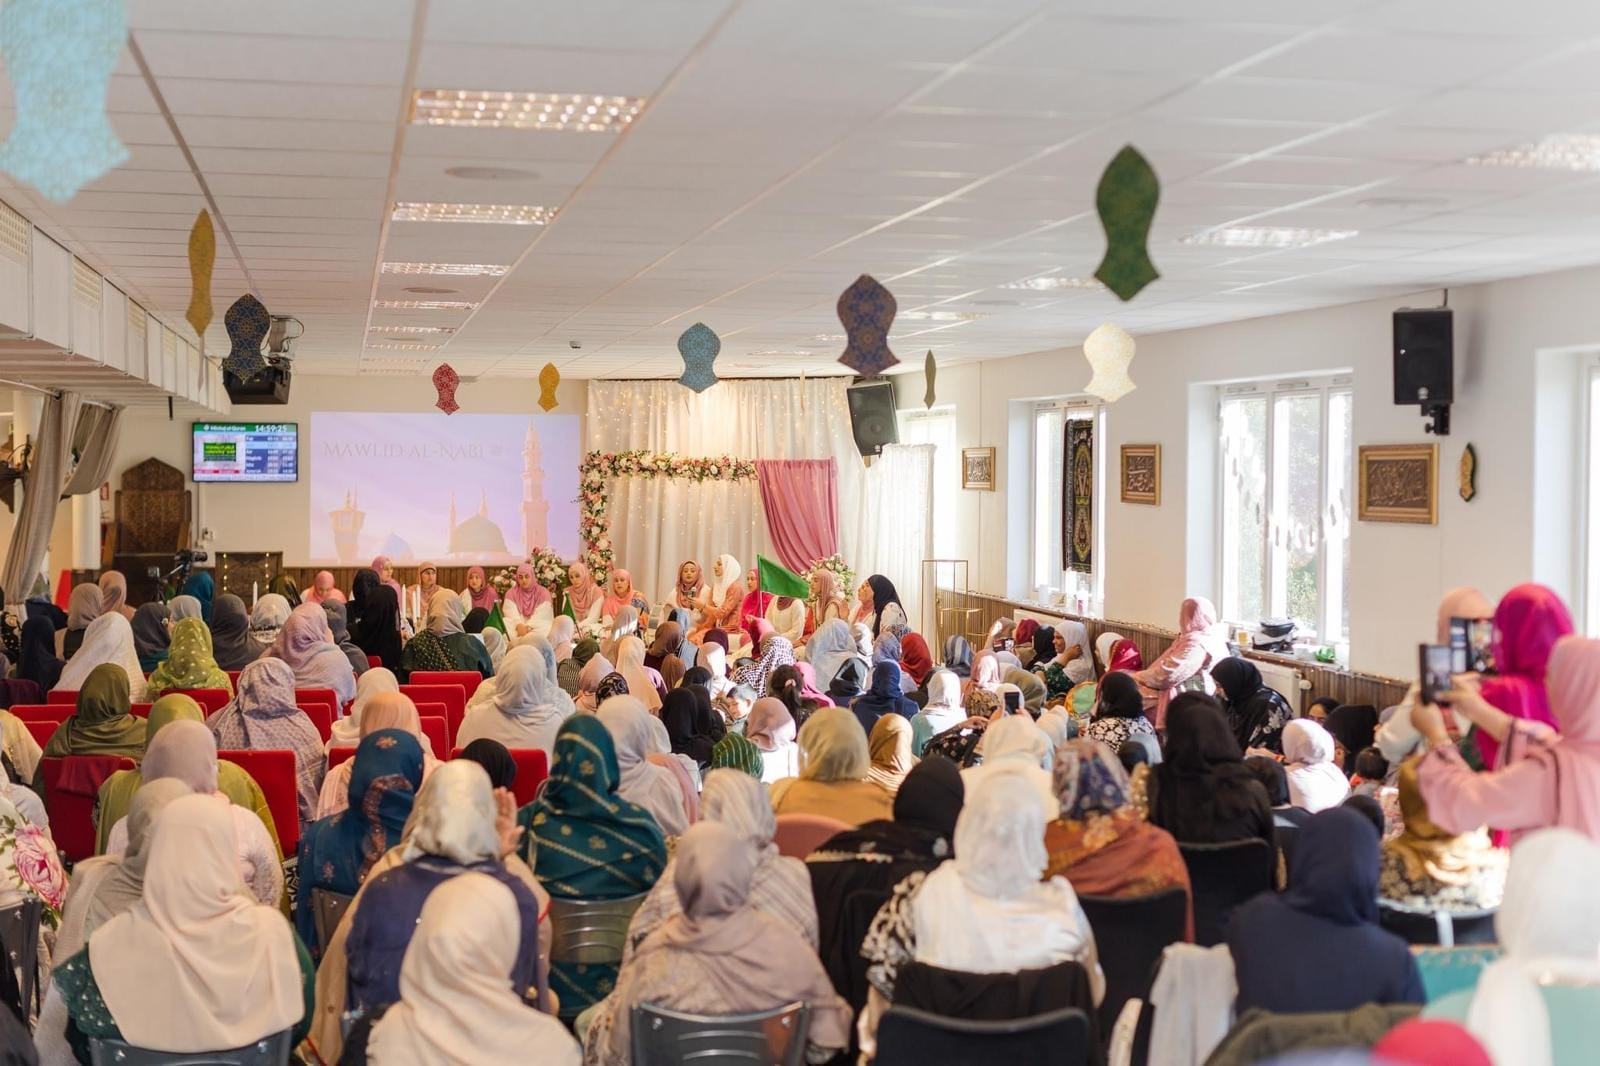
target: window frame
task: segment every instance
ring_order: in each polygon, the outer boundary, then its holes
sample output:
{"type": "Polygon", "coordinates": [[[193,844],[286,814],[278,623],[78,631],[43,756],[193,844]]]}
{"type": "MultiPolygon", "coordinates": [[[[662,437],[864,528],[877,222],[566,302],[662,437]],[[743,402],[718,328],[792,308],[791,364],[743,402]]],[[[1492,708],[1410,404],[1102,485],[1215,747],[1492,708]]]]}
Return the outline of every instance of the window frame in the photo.
{"type": "MultiPolygon", "coordinates": [[[[1068,574],[1076,574],[1058,565],[1053,570],[1055,580],[1044,582],[1048,587],[1056,587],[1065,599],[1061,606],[1078,613],[1071,598],[1088,581],[1086,614],[1092,617],[1104,617],[1105,591],[1105,532],[1108,466],[1106,452],[1108,403],[1086,395],[1035,401],[1029,409],[1029,459],[1028,480],[1030,500],[1028,531],[1028,579],[1023,599],[1034,600],[1039,576],[1035,568],[1039,552],[1039,529],[1040,509],[1044,501],[1037,489],[1039,474],[1038,422],[1042,415],[1061,411],[1063,422],[1082,419],[1081,412],[1088,411],[1095,424],[1094,437],[1095,457],[1095,564],[1091,574],[1074,577],[1075,588],[1068,587],[1068,574]]],[[[1054,511],[1052,528],[1059,534],[1063,522],[1064,493],[1054,511]]],[[[1056,560],[1061,559],[1063,548],[1058,535],[1052,535],[1056,560]]]]}
{"type": "MultiPolygon", "coordinates": [[[[934,478],[930,491],[931,549],[933,558],[942,558],[938,543],[943,539],[951,557],[959,554],[959,531],[960,511],[957,485],[939,476],[940,458],[952,464],[955,474],[959,476],[961,457],[958,414],[955,404],[937,404],[931,408],[923,407],[897,410],[897,417],[902,428],[918,422],[948,419],[951,455],[940,456],[938,440],[930,442],[935,449],[934,464],[934,478]],[[948,502],[949,512],[945,517],[949,522],[940,523],[939,501],[948,502]]],[[[900,443],[907,443],[902,432],[900,443]]]]}

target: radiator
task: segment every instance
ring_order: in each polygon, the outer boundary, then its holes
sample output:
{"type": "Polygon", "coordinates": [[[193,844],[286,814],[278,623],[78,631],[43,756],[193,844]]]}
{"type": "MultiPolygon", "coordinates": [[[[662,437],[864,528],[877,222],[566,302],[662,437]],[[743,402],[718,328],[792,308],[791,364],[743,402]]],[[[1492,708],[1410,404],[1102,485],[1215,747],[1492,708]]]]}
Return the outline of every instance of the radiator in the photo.
{"type": "Polygon", "coordinates": [[[1298,717],[1303,714],[1305,694],[1310,688],[1310,683],[1301,676],[1300,672],[1288,666],[1259,659],[1250,659],[1258,669],[1265,684],[1285,697],[1294,716],[1298,717]]]}

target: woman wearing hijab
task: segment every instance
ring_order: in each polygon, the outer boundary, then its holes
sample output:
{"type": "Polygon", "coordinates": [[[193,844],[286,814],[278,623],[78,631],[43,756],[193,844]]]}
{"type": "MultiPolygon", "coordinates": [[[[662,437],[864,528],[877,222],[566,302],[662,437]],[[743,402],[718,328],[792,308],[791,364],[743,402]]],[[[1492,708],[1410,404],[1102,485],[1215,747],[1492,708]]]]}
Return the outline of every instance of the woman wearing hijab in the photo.
{"type": "Polygon", "coordinates": [[[689,813],[678,778],[669,766],[658,764],[650,759],[651,754],[662,754],[655,729],[657,723],[637,699],[629,695],[609,697],[599,708],[598,717],[613,742],[619,775],[616,793],[623,800],[636,805],[649,814],[664,836],[670,838],[680,836],[690,825],[689,813]]]}
{"type": "Polygon", "coordinates": [[[70,661],[75,655],[83,642],[88,625],[103,613],[101,589],[94,583],[80,583],[73,588],[69,598],[67,626],[63,640],[62,651],[65,658],[70,661]]]}
{"type": "Polygon", "coordinates": [[[927,685],[928,694],[927,703],[911,720],[913,755],[920,757],[928,742],[935,736],[959,725],[968,717],[960,702],[961,680],[954,672],[945,667],[930,674],[927,685]]]}
{"type": "Polygon", "coordinates": [[[258,599],[250,612],[250,638],[264,651],[274,643],[291,614],[291,607],[288,599],[279,594],[269,592],[258,599]]]}
{"type": "MultiPolygon", "coordinates": [[[[217,598],[213,608],[213,619],[210,629],[214,657],[217,664],[223,671],[240,671],[262,654],[265,648],[251,638],[249,618],[241,598],[230,593],[225,593],[217,598]]],[[[134,627],[137,644],[140,636],[137,616],[134,627]]],[[[145,660],[142,646],[140,652],[141,663],[145,660]]]]}
{"type": "Polygon", "coordinates": [[[1223,626],[1211,601],[1203,597],[1192,597],[1182,601],[1177,638],[1150,666],[1134,675],[1144,692],[1147,709],[1156,711],[1155,723],[1158,729],[1164,729],[1166,711],[1172,700],[1185,691],[1202,691],[1210,695],[1215,689],[1209,671],[1229,655],[1223,626]]]}
{"type": "Polygon", "coordinates": [[[727,768],[747,774],[758,784],[762,783],[765,766],[762,751],[743,735],[735,732],[729,732],[713,747],[710,769],[727,768]]]}
{"type": "Polygon", "coordinates": [[[908,721],[918,713],[919,708],[910,698],[902,694],[900,666],[893,661],[882,661],[873,666],[871,686],[868,691],[849,704],[850,710],[856,717],[864,733],[868,733],[882,716],[892,714],[903,718],[908,721]]]}
{"type": "MultiPolygon", "coordinates": [[[[518,812],[518,823],[527,829],[535,873],[553,897],[590,900],[619,899],[645,893],[655,884],[668,858],[660,826],[646,810],[618,795],[620,776],[616,752],[609,730],[596,716],[578,715],[564,722],[558,734],[549,779],[539,798],[518,812]]],[[[616,968],[611,965],[552,963],[551,984],[559,997],[562,1018],[570,1018],[598,1002],[615,983],[616,968]]]]}
{"type": "Polygon", "coordinates": [[[134,639],[136,656],[142,670],[152,673],[165,661],[170,653],[171,626],[168,604],[152,601],[142,605],[136,610],[130,623],[134,639]]]}
{"type": "Polygon", "coordinates": [[[727,825],[709,821],[696,826],[681,839],[673,865],[673,888],[682,908],[647,937],[623,969],[614,992],[603,1002],[586,1035],[585,1063],[628,1066],[631,1060],[631,1018],[633,1006],[644,1003],[696,1014],[765,1011],[799,999],[812,1007],[812,1023],[807,1033],[808,1057],[822,1058],[848,1046],[850,1016],[847,1006],[836,996],[809,946],[788,926],[757,909],[750,899],[760,856],[747,837],[727,825]]]}
{"type": "Polygon", "coordinates": [[[332,688],[340,706],[351,701],[355,694],[355,675],[349,660],[334,642],[326,614],[320,606],[307,604],[294,609],[277,638],[262,657],[282,661],[291,668],[295,688],[332,688]]]}
{"type": "Polygon", "coordinates": [[[1047,697],[1047,690],[1044,682],[1036,675],[1029,671],[1019,668],[1009,668],[1002,675],[1003,684],[1012,686],[1018,689],[1022,697],[1023,707],[1031,718],[1036,719],[1042,715],[1047,697]]]}
{"type": "Polygon", "coordinates": [[[1313,814],[1342,804],[1350,792],[1350,783],[1335,763],[1335,741],[1323,727],[1308,719],[1295,719],[1282,732],[1282,744],[1291,805],[1313,814]]]}
{"type": "Polygon", "coordinates": [[[571,617],[563,614],[556,617],[545,638],[552,648],[558,664],[567,661],[573,654],[573,642],[576,636],[576,625],[571,617]]]}
{"type": "Polygon", "coordinates": [[[447,590],[438,589],[427,604],[427,627],[413,637],[404,647],[396,675],[406,679],[415,671],[448,671],[475,670],[484,678],[493,677],[494,671],[488,651],[483,643],[466,634],[464,630],[462,606],[459,596],[447,590]]]}
{"type": "Polygon", "coordinates": [[[1045,821],[1027,783],[1011,775],[997,775],[969,791],[955,828],[954,857],[927,874],[914,873],[896,886],[889,902],[878,912],[862,946],[872,993],[859,1025],[863,1056],[874,1055],[877,1021],[892,1002],[896,977],[905,965],[914,961],[969,974],[1008,974],[1074,960],[1086,969],[1094,1003],[1103,999],[1104,987],[1093,932],[1070,884],[1060,876],[1042,880],[1049,860],[1044,844],[1045,821]]]}
{"type": "Polygon", "coordinates": [[[813,634],[832,621],[840,621],[848,625],[851,613],[850,605],[842,588],[837,574],[824,568],[818,568],[813,573],[810,580],[812,594],[808,606],[813,634]]]}
{"type": "Polygon", "coordinates": [[[657,627],[654,637],[643,658],[643,665],[648,668],[656,669],[662,677],[665,690],[669,693],[678,687],[687,669],[680,652],[685,643],[679,623],[669,620],[663,622],[657,627]]]}
{"type": "Polygon", "coordinates": [[[879,717],[869,736],[869,759],[868,780],[882,788],[893,797],[917,760],[912,752],[912,731],[910,723],[903,717],[891,714],[879,717]]]}
{"type": "Polygon", "coordinates": [[[191,618],[179,621],[172,629],[169,657],[151,674],[147,684],[146,698],[152,700],[169,691],[195,689],[218,689],[232,695],[232,684],[227,673],[220,667],[213,655],[211,633],[203,621],[191,618]]]}
{"type": "Polygon", "coordinates": [[[342,895],[353,895],[377,858],[397,843],[423,778],[424,752],[416,737],[400,729],[381,729],[366,736],[356,750],[347,793],[348,807],[340,813],[311,823],[301,837],[297,866],[301,879],[294,912],[295,925],[303,941],[320,953],[313,916],[312,893],[320,888],[342,895]]]}
{"type": "Polygon", "coordinates": [[[770,786],[775,814],[804,813],[825,816],[852,825],[889,817],[892,811],[892,795],[868,778],[871,762],[867,735],[855,715],[841,707],[820,708],[798,732],[799,777],[781,779],[770,786]]]}
{"type": "Polygon", "coordinates": [[[659,716],[669,736],[672,753],[687,756],[703,769],[709,764],[713,748],[726,732],[725,728],[712,710],[708,695],[699,700],[694,691],[683,687],[669,692],[661,707],[659,716]]]}
{"type": "Polygon", "coordinates": [[[349,662],[357,680],[370,668],[366,654],[352,640],[349,633],[346,604],[341,600],[326,599],[321,603],[334,644],[343,652],[349,662]]]}
{"type": "Polygon", "coordinates": [[[482,873],[470,872],[448,879],[426,897],[399,971],[397,1002],[353,1028],[339,1062],[360,1066],[411,1066],[422,1063],[454,1066],[523,1060],[536,1048],[540,1061],[556,1066],[577,1066],[581,1057],[576,1043],[559,1024],[527,1003],[504,975],[517,964],[520,915],[517,895],[505,885],[482,873]]]}
{"type": "Polygon", "coordinates": [[[457,758],[474,762],[485,770],[493,789],[509,791],[513,789],[517,776],[517,766],[508,749],[500,742],[487,738],[479,738],[464,746],[457,758]]]}
{"type": "Polygon", "coordinates": [[[961,695],[963,706],[967,701],[968,697],[975,688],[995,692],[1001,683],[1002,668],[999,660],[992,651],[985,650],[975,657],[968,677],[963,681],[961,695]]]}
{"type": "Polygon", "coordinates": [[[475,609],[490,611],[499,600],[499,595],[487,578],[486,572],[482,566],[474,565],[468,569],[466,577],[466,586],[460,593],[464,611],[469,612],[475,609]]]}
{"type": "Polygon", "coordinates": [[[598,652],[598,643],[591,638],[579,642],[579,647],[583,648],[586,642],[595,649],[590,653],[578,673],[576,692],[572,694],[577,709],[592,712],[598,708],[597,690],[601,680],[615,672],[613,664],[598,652]]]}
{"type": "Polygon", "coordinates": [[[549,592],[538,584],[533,567],[526,562],[517,567],[513,584],[507,590],[501,603],[502,615],[507,635],[513,646],[532,637],[542,637],[547,633],[554,618],[554,609],[549,592]]]}
{"type": "Polygon", "coordinates": [[[903,674],[908,678],[913,691],[918,694],[912,697],[920,705],[926,698],[925,687],[927,679],[932,674],[933,664],[930,650],[924,638],[918,633],[908,632],[900,639],[901,653],[898,660],[903,674]]]}
{"type": "Polygon", "coordinates": [[[121,669],[127,677],[131,699],[143,702],[146,684],[134,645],[132,630],[128,620],[119,614],[98,616],[89,624],[78,652],[65,666],[52,690],[77,691],[81,689],[92,672],[102,665],[112,665],[121,669]]]}
{"type": "Polygon", "coordinates": [[[568,566],[568,585],[565,595],[566,614],[570,611],[580,629],[600,622],[602,606],[605,598],[605,591],[595,580],[592,572],[585,562],[577,560],[568,566]]]}
{"type": "Polygon", "coordinates": [[[174,623],[186,618],[194,618],[204,621],[201,603],[198,598],[188,595],[176,595],[169,602],[169,620],[174,623]]]}
{"type": "Polygon", "coordinates": [[[1600,879],[1600,845],[1579,833],[1564,828],[1533,832],[1513,846],[1503,899],[1494,918],[1497,942],[1504,953],[1479,973],[1474,986],[1444,995],[1428,1004],[1424,1017],[1460,1021],[1485,1045],[1495,1063],[1514,1063],[1518,1066],[1576,1066],[1593,1060],[1594,1020],[1600,1005],[1600,965],[1595,961],[1600,947],[1600,911],[1593,888],[1600,879]]]}
{"type": "Polygon", "coordinates": [[[761,779],[765,784],[796,776],[799,772],[797,738],[797,727],[791,714],[781,701],[773,697],[764,697],[754,701],[748,717],[743,724],[745,737],[761,752],[763,765],[761,779]]]}
{"type": "Polygon", "coordinates": [[[269,593],[281,596],[292,607],[301,604],[301,591],[295,578],[285,571],[281,571],[270,580],[267,587],[269,593]]]}
{"type": "Polygon", "coordinates": [[[790,641],[793,646],[804,644],[806,616],[806,607],[805,602],[795,597],[775,596],[762,617],[772,625],[774,632],[790,641]]]}
{"type": "MultiPolygon", "coordinates": [[[[751,635],[752,648],[759,650],[761,640],[756,637],[753,627],[759,622],[764,624],[764,632],[776,632],[766,617],[774,600],[773,594],[760,590],[759,571],[755,568],[751,568],[746,571],[744,584],[745,594],[740,603],[737,626],[751,635]]],[[[724,628],[730,628],[725,623],[724,628]]]]}
{"type": "MultiPolygon", "coordinates": [[[[75,713],[62,722],[43,747],[43,758],[58,758],[76,755],[127,756],[137,761],[143,757],[147,722],[129,714],[130,702],[126,671],[114,663],[103,663],[92,670],[78,692],[75,713]]],[[[128,624],[119,614],[107,617],[128,624]]]]}
{"type": "Polygon", "coordinates": [[[1238,907],[1228,925],[1227,942],[1234,961],[1238,988],[1237,1009],[1241,1012],[1253,1008],[1289,1013],[1348,1011],[1367,1003],[1396,1004],[1424,1002],[1422,982],[1406,942],[1378,926],[1378,835],[1363,815],[1342,806],[1314,815],[1298,833],[1286,892],[1261,894],[1238,907]]]}
{"type": "Polygon", "coordinates": [[[849,626],[843,620],[831,619],[817,628],[806,645],[806,658],[815,668],[818,680],[825,689],[831,683],[844,663],[859,657],[849,626]]]}
{"type": "Polygon", "coordinates": [[[377,577],[380,584],[393,590],[396,595],[397,603],[403,601],[404,591],[395,575],[395,570],[392,559],[386,555],[379,555],[373,559],[370,568],[377,577]]]}
{"type": "Polygon", "coordinates": [[[648,627],[649,619],[649,602],[644,595],[634,588],[630,572],[620,568],[612,572],[609,590],[601,609],[602,618],[616,618],[623,608],[630,607],[636,612],[638,627],[641,631],[648,627]]]}
{"type": "Polygon", "coordinates": [[[547,675],[544,660],[536,648],[526,644],[513,648],[507,655],[487,697],[469,707],[458,731],[455,744],[462,746],[483,737],[499,741],[510,749],[553,751],[557,732],[565,717],[555,698],[560,690],[547,675]]]}
{"type": "Polygon", "coordinates": [[[950,671],[963,681],[970,677],[973,660],[973,650],[967,639],[957,633],[945,639],[942,651],[942,667],[950,671]]]}
{"type": "Polygon", "coordinates": [[[351,639],[369,658],[378,657],[381,665],[391,670],[399,669],[402,650],[398,596],[387,586],[379,585],[367,592],[367,602],[351,626],[351,639]]]}
{"type": "Polygon", "coordinates": [[[87,947],[58,967],[53,977],[70,1015],[66,1038],[81,1062],[88,1062],[87,1037],[112,1038],[157,1051],[186,1053],[237,1048],[295,1027],[294,1043],[304,1035],[303,1020],[314,973],[279,912],[239,894],[230,817],[211,797],[187,796],[170,801],[153,825],[141,899],[106,921],[89,937],[87,947]]]}
{"type": "MultiPolygon", "coordinates": [[[[792,644],[788,639],[773,632],[763,632],[762,639],[751,642],[759,655],[759,660],[734,672],[733,683],[747,685],[758,693],[767,692],[772,673],[780,667],[793,665],[796,661],[792,644]]],[[[763,619],[759,625],[765,630],[770,630],[770,626],[763,619]]]]}
{"type": "MultiPolygon", "coordinates": [[[[1494,675],[1483,679],[1480,690],[1485,702],[1513,718],[1556,727],[1545,684],[1549,660],[1558,640],[1575,632],[1570,614],[1559,596],[1544,585],[1524,584],[1509,590],[1494,611],[1494,675]]],[[[1497,768],[1498,741],[1480,731],[1477,739],[1486,767],[1497,768]]]]}
{"type": "Polygon", "coordinates": [[[321,570],[314,575],[312,584],[300,594],[300,602],[322,605],[330,603],[345,604],[344,594],[336,587],[335,578],[331,571],[321,570]]]}
{"type": "Polygon", "coordinates": [[[984,729],[979,749],[983,761],[961,771],[967,794],[971,795],[982,781],[992,776],[1011,775],[1025,780],[1033,791],[1045,821],[1058,817],[1059,807],[1051,774],[1053,762],[1053,746],[1047,734],[1027,714],[1007,714],[984,729]]]}
{"type": "Polygon", "coordinates": [[[647,709],[653,713],[661,707],[666,692],[665,685],[660,673],[644,665],[645,646],[637,636],[623,637],[618,645],[615,669],[627,680],[629,693],[642,701],[647,709]]]}
{"type": "Polygon", "coordinates": [[[182,588],[182,595],[192,597],[200,603],[200,618],[209,625],[211,620],[213,603],[215,596],[215,582],[210,570],[198,569],[190,573],[182,588]]]}
{"type": "Polygon", "coordinates": [[[1180,843],[1213,843],[1258,838],[1274,846],[1273,814],[1266,791],[1247,767],[1217,700],[1201,693],[1185,693],[1170,705],[1163,761],[1155,767],[1149,781],[1148,802],[1151,822],[1169,832],[1180,843]]]}
{"type": "Polygon", "coordinates": [[[21,628],[21,651],[15,669],[17,679],[34,681],[42,692],[48,692],[57,686],[66,663],[55,654],[55,625],[46,617],[32,617],[23,622],[21,628]]]}
{"type": "Polygon", "coordinates": [[[302,825],[314,820],[319,790],[327,769],[320,733],[294,701],[294,676],[288,664],[277,658],[263,658],[251,664],[241,673],[234,699],[206,720],[220,750],[292,750],[295,756],[298,810],[302,825]]]}
{"type": "Polygon", "coordinates": [[[135,613],[133,608],[127,604],[127,580],[121,572],[109,569],[101,574],[98,583],[101,596],[101,613],[120,613],[131,622],[135,613]]]}
{"type": "Polygon", "coordinates": [[[698,604],[701,615],[701,623],[695,632],[690,634],[690,640],[703,641],[710,630],[720,628],[727,634],[742,629],[743,623],[740,617],[743,594],[741,583],[744,573],[737,558],[725,553],[717,557],[714,561],[706,595],[698,604]]]}
{"type": "Polygon", "coordinates": [[[497,627],[488,626],[478,634],[484,645],[485,649],[489,655],[492,668],[498,671],[510,647],[508,639],[503,632],[497,627]]]}
{"type": "Polygon", "coordinates": [[[689,623],[684,629],[692,629],[700,618],[702,601],[707,597],[708,590],[700,564],[693,560],[687,560],[680,564],[675,585],[667,601],[674,607],[686,612],[689,617],[689,623]]]}
{"type": "Polygon", "coordinates": [[[602,623],[601,650],[608,658],[615,659],[618,646],[624,638],[637,635],[639,631],[638,612],[632,605],[625,605],[619,609],[614,617],[607,617],[602,623]]]}
{"type": "Polygon", "coordinates": [[[866,623],[874,639],[887,629],[891,630],[899,626],[908,626],[909,622],[902,603],[893,583],[886,576],[875,574],[868,577],[857,589],[858,602],[851,621],[866,623]]]}
{"type": "Polygon", "coordinates": [[[1507,851],[1492,847],[1488,834],[1482,827],[1460,834],[1447,833],[1430,819],[1418,783],[1416,758],[1403,762],[1399,773],[1398,800],[1404,830],[1381,843],[1379,890],[1383,898],[1409,908],[1450,912],[1478,912],[1499,907],[1506,882],[1507,851]]]}
{"type": "Polygon", "coordinates": [[[363,715],[366,707],[373,697],[381,693],[399,693],[399,682],[392,671],[379,667],[368,669],[357,681],[356,694],[346,714],[334,722],[326,748],[330,751],[335,747],[355,747],[368,730],[363,729],[363,715]]]}
{"type": "Polygon", "coordinates": [[[1136,735],[1154,735],[1154,728],[1145,716],[1142,694],[1136,682],[1127,673],[1109,673],[1097,684],[1095,709],[1092,718],[1084,729],[1084,739],[1098,741],[1115,751],[1136,735]]]}
{"type": "MultiPolygon", "coordinates": [[[[398,692],[380,692],[371,696],[361,716],[361,726],[356,748],[362,739],[382,730],[400,730],[417,740],[423,751],[423,779],[425,783],[442,764],[432,752],[430,742],[422,729],[416,704],[407,696],[398,692]]],[[[321,820],[346,810],[350,782],[353,772],[353,760],[347,759],[328,770],[319,793],[316,817],[321,820]]]]}
{"type": "Polygon", "coordinates": [[[1212,676],[1219,689],[1219,697],[1224,703],[1234,735],[1242,750],[1262,749],[1282,754],[1282,731],[1293,715],[1283,695],[1265,684],[1255,664],[1243,658],[1230,657],[1224,659],[1213,668],[1212,676]]]}
{"type": "Polygon", "coordinates": [[[1322,725],[1335,743],[1334,762],[1347,778],[1355,773],[1355,761],[1360,752],[1373,745],[1378,722],[1378,713],[1374,707],[1367,705],[1341,705],[1327,715],[1322,725]]]}

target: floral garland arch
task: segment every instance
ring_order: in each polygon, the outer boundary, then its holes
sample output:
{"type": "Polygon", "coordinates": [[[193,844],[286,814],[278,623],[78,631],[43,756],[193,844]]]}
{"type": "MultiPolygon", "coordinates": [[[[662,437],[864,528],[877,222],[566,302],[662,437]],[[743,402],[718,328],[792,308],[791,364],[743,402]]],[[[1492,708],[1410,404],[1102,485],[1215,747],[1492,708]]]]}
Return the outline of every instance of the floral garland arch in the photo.
{"type": "Polygon", "coordinates": [[[584,547],[584,558],[597,581],[605,581],[610,574],[614,556],[610,535],[609,501],[604,482],[621,477],[675,478],[699,481],[744,481],[757,479],[756,461],[729,457],[686,457],[675,453],[632,450],[606,453],[596,451],[586,453],[580,465],[580,533],[584,547]]]}

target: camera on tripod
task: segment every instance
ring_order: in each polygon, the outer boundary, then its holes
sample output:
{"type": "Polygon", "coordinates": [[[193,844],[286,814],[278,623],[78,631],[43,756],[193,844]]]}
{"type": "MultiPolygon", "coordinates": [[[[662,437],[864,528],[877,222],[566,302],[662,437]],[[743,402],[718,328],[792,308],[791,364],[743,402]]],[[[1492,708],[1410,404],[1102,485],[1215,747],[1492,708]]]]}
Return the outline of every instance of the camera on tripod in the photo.
{"type": "Polygon", "coordinates": [[[189,548],[181,550],[175,554],[174,559],[179,565],[187,568],[196,563],[203,563],[209,560],[208,552],[202,549],[189,548]]]}

